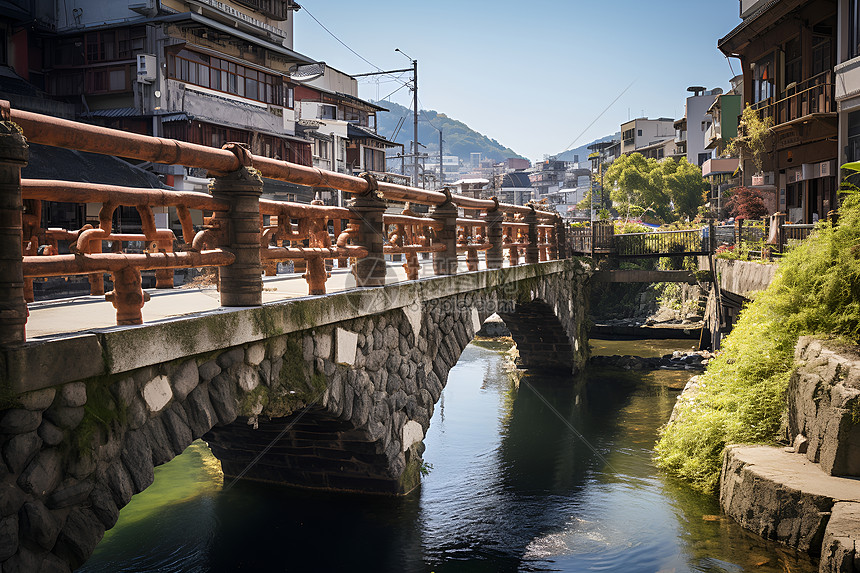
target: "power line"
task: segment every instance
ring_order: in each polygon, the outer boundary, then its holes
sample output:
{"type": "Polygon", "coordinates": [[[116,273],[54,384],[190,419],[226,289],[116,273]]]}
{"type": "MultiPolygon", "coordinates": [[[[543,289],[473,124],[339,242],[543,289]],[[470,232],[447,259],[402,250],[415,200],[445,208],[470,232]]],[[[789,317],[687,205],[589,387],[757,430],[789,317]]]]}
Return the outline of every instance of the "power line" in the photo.
{"type": "Polygon", "coordinates": [[[572,148],[583,135],[606,113],[634,84],[636,80],[634,80],[600,113],[574,140],[572,141],[562,153],[567,151],[572,148]]]}
{"type": "Polygon", "coordinates": [[[383,69],[377,66],[362,56],[353,49],[331,31],[307,9],[306,4],[302,3],[302,10],[306,13],[333,38],[348,50],[369,65],[382,73],[383,69]]]}

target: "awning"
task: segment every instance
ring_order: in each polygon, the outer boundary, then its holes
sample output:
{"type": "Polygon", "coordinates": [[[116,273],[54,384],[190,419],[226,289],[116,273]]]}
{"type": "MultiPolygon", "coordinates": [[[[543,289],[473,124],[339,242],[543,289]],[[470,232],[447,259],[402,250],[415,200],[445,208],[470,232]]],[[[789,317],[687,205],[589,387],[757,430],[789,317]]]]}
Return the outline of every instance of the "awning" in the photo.
{"type": "Polygon", "coordinates": [[[375,140],[381,143],[386,147],[398,147],[399,145],[390,141],[368,129],[358,125],[350,123],[347,128],[347,134],[349,139],[357,139],[366,138],[375,140]]]}

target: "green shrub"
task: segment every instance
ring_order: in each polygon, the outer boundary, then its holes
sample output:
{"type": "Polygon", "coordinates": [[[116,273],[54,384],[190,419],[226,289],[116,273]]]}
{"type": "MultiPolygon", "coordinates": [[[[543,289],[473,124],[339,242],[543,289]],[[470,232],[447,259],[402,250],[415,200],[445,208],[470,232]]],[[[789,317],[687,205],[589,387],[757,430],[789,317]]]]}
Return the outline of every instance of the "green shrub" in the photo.
{"type": "Polygon", "coordinates": [[[656,449],[658,464],[669,472],[691,481],[699,490],[714,491],[718,482],[722,453],[726,445],[732,443],[767,443],[776,439],[785,405],[785,391],[793,365],[793,350],[799,336],[809,334],[836,336],[855,344],[860,343],[860,198],[852,196],[845,199],[838,228],[821,223],[813,235],[782,259],[775,281],[743,310],[733,332],[724,340],[721,354],[710,362],[699,383],[700,392],[679,405],[675,421],[663,427],[656,449]]]}

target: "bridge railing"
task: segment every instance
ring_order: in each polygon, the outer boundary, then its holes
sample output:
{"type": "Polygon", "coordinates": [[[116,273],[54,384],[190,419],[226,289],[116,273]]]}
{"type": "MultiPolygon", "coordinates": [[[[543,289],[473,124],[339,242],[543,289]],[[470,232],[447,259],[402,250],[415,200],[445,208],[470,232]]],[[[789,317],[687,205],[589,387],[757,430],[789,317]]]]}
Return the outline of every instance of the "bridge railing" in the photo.
{"type": "Polygon", "coordinates": [[[709,247],[707,239],[700,229],[688,230],[669,231],[615,235],[614,240],[614,254],[619,257],[632,257],[665,256],[675,254],[691,255],[702,254],[707,254],[709,247]]]}
{"type": "Polygon", "coordinates": [[[385,285],[386,255],[405,255],[407,279],[418,279],[418,254],[433,255],[433,272],[438,275],[456,274],[461,252],[468,270],[477,270],[482,252],[486,268],[501,268],[506,252],[510,266],[568,257],[565,228],[559,215],[534,205],[519,206],[436,191],[430,191],[379,181],[371,173],[356,177],[255,155],[241,144],[228,144],[219,149],[180,141],[142,135],[11,109],[7,101],[0,105],[0,346],[24,342],[28,300],[33,299],[32,278],[51,276],[89,275],[92,294],[104,294],[104,274],[111,273],[115,290],[104,295],[116,305],[118,324],[140,324],[147,295],[142,289],[140,270],[155,270],[158,288],[172,288],[174,268],[219,267],[218,284],[222,306],[257,306],[262,304],[262,273],[275,274],[278,261],[293,261],[304,270],[310,295],[325,294],[328,271],[337,259],[339,266],[351,265],[358,287],[385,285]],[[214,179],[209,194],[55,181],[21,180],[20,173],[27,160],[27,142],[153,162],[206,169],[214,179]],[[353,196],[346,208],[262,200],[262,176],[312,187],[341,190],[353,196]],[[98,226],[86,225],[80,229],[41,229],[42,201],[58,201],[100,205],[98,226]],[[119,206],[135,207],[142,221],[142,233],[119,233],[114,229],[113,215],[119,206]],[[156,226],[153,207],[175,207],[182,230],[180,237],[156,226]],[[431,206],[427,216],[419,216],[410,209],[414,204],[431,206]],[[204,225],[195,227],[190,214],[195,210],[202,212],[204,225]],[[128,246],[143,244],[146,252],[131,253],[128,246]],[[59,243],[69,242],[69,254],[59,254],[59,243]],[[406,204],[400,214],[389,213],[397,203],[406,204]]]}

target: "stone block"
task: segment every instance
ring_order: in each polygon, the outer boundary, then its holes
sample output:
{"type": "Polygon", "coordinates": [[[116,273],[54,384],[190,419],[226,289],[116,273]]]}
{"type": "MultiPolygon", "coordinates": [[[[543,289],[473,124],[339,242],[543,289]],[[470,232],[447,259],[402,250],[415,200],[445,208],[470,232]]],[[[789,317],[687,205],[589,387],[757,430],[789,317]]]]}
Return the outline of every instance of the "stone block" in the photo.
{"type": "Polygon", "coordinates": [[[14,479],[11,476],[6,479],[0,481],[0,517],[4,517],[16,514],[27,499],[24,493],[15,483],[14,479]]]}
{"type": "Polygon", "coordinates": [[[152,454],[144,429],[140,429],[127,433],[125,443],[120,457],[131,480],[134,494],[140,492],[147,488],[154,480],[152,454]]]}
{"type": "Polygon", "coordinates": [[[74,382],[65,384],[61,387],[57,397],[59,405],[72,408],[81,407],[85,405],[87,400],[86,384],[83,382],[74,382]]]}
{"type": "Polygon", "coordinates": [[[19,527],[17,515],[12,515],[0,519],[0,563],[12,557],[18,551],[19,543],[19,527]]]}
{"type": "Polygon", "coordinates": [[[198,367],[195,360],[188,360],[181,364],[172,375],[171,379],[173,390],[173,395],[180,401],[184,400],[187,396],[198,384],[200,379],[198,367]]]}
{"type": "Polygon", "coordinates": [[[823,573],[860,573],[860,503],[849,503],[841,502],[834,505],[826,528],[822,545],[819,571],[823,573]]]}
{"type": "Polygon", "coordinates": [[[38,411],[44,410],[48,408],[54,400],[56,393],[55,388],[48,388],[19,395],[16,399],[18,403],[21,407],[29,410],[38,411]]]}
{"type": "Polygon", "coordinates": [[[44,549],[48,550],[52,549],[59,533],[61,524],[48,508],[39,501],[31,501],[24,504],[20,511],[19,515],[21,532],[24,537],[33,541],[40,545],[44,549]]]}
{"type": "Polygon", "coordinates": [[[424,432],[421,424],[413,420],[409,420],[403,427],[401,440],[402,446],[402,451],[405,452],[414,444],[423,440],[424,436],[424,432]]]}
{"type": "Polygon", "coordinates": [[[60,509],[80,504],[88,498],[94,486],[94,482],[87,480],[80,481],[73,479],[67,479],[47,498],[46,503],[49,508],[54,509],[60,509]]]}
{"type": "Polygon", "coordinates": [[[314,345],[313,338],[309,335],[305,335],[302,339],[302,354],[303,360],[307,363],[312,363],[314,356],[314,345]]]}
{"type": "Polygon", "coordinates": [[[742,526],[767,539],[773,540],[816,556],[821,550],[822,538],[835,500],[860,501],[860,489],[854,480],[829,476],[802,456],[783,452],[781,448],[762,446],[729,446],[724,457],[720,483],[720,502],[724,511],[742,526]]]}
{"type": "Polygon", "coordinates": [[[47,553],[44,557],[39,570],[38,568],[39,573],[71,573],[71,570],[68,564],[52,553],[47,553]]]}
{"type": "Polygon", "coordinates": [[[90,494],[90,506],[92,510],[102,523],[106,529],[112,528],[116,523],[118,519],[119,511],[110,490],[103,485],[97,485],[90,494]]]}
{"type": "MultiPolygon", "coordinates": [[[[246,364],[237,364],[230,368],[229,372],[229,376],[235,379],[241,389],[246,392],[250,392],[259,386],[260,382],[260,377],[256,368],[246,364]]],[[[225,378],[223,375],[219,375],[218,380],[225,378]]]]}
{"type": "Polygon", "coordinates": [[[40,571],[43,558],[46,552],[21,544],[16,554],[5,562],[3,564],[3,569],[4,573],[31,573],[34,571],[40,571]]]}
{"type": "Polygon", "coordinates": [[[129,503],[134,493],[134,486],[131,476],[125,466],[121,461],[118,460],[109,466],[105,474],[106,484],[109,488],[113,499],[117,507],[121,508],[129,503]]]}
{"type": "Polygon", "coordinates": [[[152,415],[160,411],[169,403],[173,396],[173,392],[170,385],[169,379],[165,376],[161,375],[156,377],[145,384],[143,388],[142,395],[148,410],[152,415]]]}
{"type": "Polygon", "coordinates": [[[45,444],[49,446],[55,446],[60,444],[64,438],[64,434],[62,430],[48,420],[43,420],[38,430],[38,434],[45,444]]]}
{"type": "Polygon", "coordinates": [[[42,451],[31,461],[20,475],[17,481],[20,488],[25,492],[37,497],[42,497],[51,493],[60,482],[62,467],[62,457],[56,449],[51,448],[42,451]]]}
{"type": "Polygon", "coordinates": [[[15,474],[20,473],[29,463],[39,451],[42,445],[42,440],[35,431],[24,434],[17,434],[8,439],[2,448],[3,457],[10,471],[15,474]]]}
{"type": "Polygon", "coordinates": [[[220,373],[222,369],[215,360],[210,360],[200,365],[198,369],[200,380],[208,382],[220,373]]]}
{"type": "Polygon", "coordinates": [[[13,408],[5,411],[0,418],[0,433],[11,434],[22,434],[35,431],[41,423],[42,415],[39,411],[33,411],[21,408],[13,408]]]}
{"type": "Polygon", "coordinates": [[[209,397],[213,408],[218,420],[221,425],[226,425],[232,423],[238,415],[237,399],[235,385],[229,377],[222,374],[213,379],[209,386],[209,397]]]}
{"type": "Polygon", "coordinates": [[[91,510],[86,508],[75,508],[70,513],[58,537],[57,543],[53,552],[68,561],[76,569],[89,558],[104,534],[104,526],[91,510]]]}
{"type": "Polygon", "coordinates": [[[119,404],[129,405],[135,398],[137,393],[137,384],[133,377],[126,377],[112,384],[110,390],[116,400],[119,404]]]}
{"type": "Polygon", "coordinates": [[[258,366],[266,356],[266,350],[265,346],[261,341],[250,345],[245,350],[245,362],[252,366],[258,366]]]}
{"type": "Polygon", "coordinates": [[[193,438],[198,438],[207,432],[217,423],[218,419],[209,397],[209,385],[199,385],[188,397],[183,405],[187,417],[187,421],[193,438]]]}
{"type": "Polygon", "coordinates": [[[240,347],[238,348],[234,348],[217,356],[217,365],[224,369],[225,369],[244,360],[244,349],[240,347]]]}
{"type": "Polygon", "coordinates": [[[152,465],[158,466],[168,462],[174,457],[174,452],[170,441],[163,425],[162,420],[165,416],[163,413],[162,416],[149,420],[140,431],[144,432],[151,453],[152,465]]]}
{"type": "Polygon", "coordinates": [[[332,348],[332,335],[328,333],[315,332],[313,336],[314,342],[314,355],[316,358],[329,359],[331,358],[332,348]]]}
{"type": "Polygon", "coordinates": [[[279,336],[269,340],[269,357],[273,359],[277,359],[283,357],[286,351],[287,345],[287,340],[286,336],[279,336]]]}

